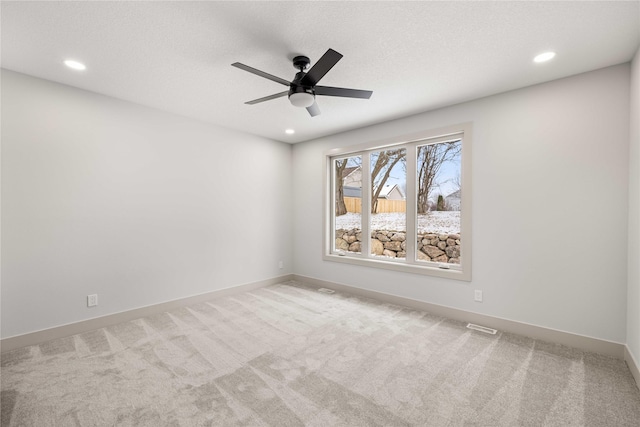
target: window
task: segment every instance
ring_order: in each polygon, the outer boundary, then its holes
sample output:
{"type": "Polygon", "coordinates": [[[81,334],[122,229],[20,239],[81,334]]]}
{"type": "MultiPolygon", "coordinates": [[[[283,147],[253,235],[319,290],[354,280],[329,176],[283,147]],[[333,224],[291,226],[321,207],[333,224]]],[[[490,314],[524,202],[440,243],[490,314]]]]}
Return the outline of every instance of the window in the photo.
{"type": "Polygon", "coordinates": [[[325,227],[324,260],[334,261],[464,280],[471,280],[470,155],[471,124],[464,124],[453,127],[355,147],[330,150],[326,155],[325,227]]]}

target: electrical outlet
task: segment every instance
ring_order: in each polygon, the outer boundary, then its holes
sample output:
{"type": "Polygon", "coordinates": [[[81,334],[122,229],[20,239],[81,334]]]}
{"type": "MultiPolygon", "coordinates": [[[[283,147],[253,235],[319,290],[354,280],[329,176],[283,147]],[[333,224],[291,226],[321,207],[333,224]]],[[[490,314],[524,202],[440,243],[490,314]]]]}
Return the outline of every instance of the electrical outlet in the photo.
{"type": "Polygon", "coordinates": [[[279,269],[283,269],[283,261],[281,261],[283,260],[279,261],[279,269]]]}
{"type": "Polygon", "coordinates": [[[98,296],[97,294],[87,295],[87,306],[90,307],[97,306],[98,304],[98,296]]]}
{"type": "Polygon", "coordinates": [[[483,291],[481,290],[475,290],[474,293],[474,300],[477,302],[482,302],[483,300],[483,291]]]}

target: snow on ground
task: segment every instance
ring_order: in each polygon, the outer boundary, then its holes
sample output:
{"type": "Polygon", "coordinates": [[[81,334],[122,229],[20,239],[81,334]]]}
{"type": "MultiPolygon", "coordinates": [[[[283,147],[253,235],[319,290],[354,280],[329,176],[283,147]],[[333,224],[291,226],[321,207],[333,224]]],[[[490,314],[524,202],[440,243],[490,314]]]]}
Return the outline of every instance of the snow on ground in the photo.
{"type": "MultiPolygon", "coordinates": [[[[424,214],[418,215],[418,233],[456,234],[460,233],[460,211],[435,211],[424,214]]],[[[406,230],[405,217],[405,213],[380,213],[371,215],[371,230],[388,230],[401,231],[406,230]]],[[[358,213],[348,213],[338,217],[337,216],[335,229],[346,229],[361,228],[361,215],[358,213]]]]}

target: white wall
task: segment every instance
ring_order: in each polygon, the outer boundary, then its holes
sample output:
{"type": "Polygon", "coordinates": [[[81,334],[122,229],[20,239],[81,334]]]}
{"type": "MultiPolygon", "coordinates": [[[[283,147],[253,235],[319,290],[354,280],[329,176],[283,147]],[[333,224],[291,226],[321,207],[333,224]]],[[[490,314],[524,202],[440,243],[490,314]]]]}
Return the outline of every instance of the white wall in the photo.
{"type": "Polygon", "coordinates": [[[236,132],[85,91],[3,70],[2,80],[2,338],[9,337],[64,324],[291,273],[291,149],[289,145],[236,132]],[[99,307],[86,308],[86,295],[99,294],[99,307]],[[285,269],[278,269],[278,261],[284,260],[285,269]]]}
{"type": "Polygon", "coordinates": [[[639,54],[631,67],[622,65],[300,144],[290,146],[4,70],[2,76],[2,338],[294,272],[299,274],[617,342],[625,342],[640,361],[640,193],[639,54]],[[323,154],[326,149],[357,144],[473,120],[473,282],[467,283],[322,261],[322,184],[323,154]],[[496,255],[494,233],[505,230],[511,234],[499,242],[509,255],[496,255]],[[86,294],[99,293],[100,306],[86,309],[86,294]],[[484,303],[473,303],[473,289],[484,289],[484,303]],[[276,268],[282,258],[285,269],[276,268]],[[629,92],[633,110],[629,115],[629,92]]]}
{"type": "Polygon", "coordinates": [[[627,345],[635,359],[636,363],[640,363],[640,48],[632,61],[631,74],[631,108],[629,167],[629,236],[628,259],[628,270],[627,345]]]}
{"type": "Polygon", "coordinates": [[[621,343],[626,341],[628,152],[629,138],[629,65],[625,64],[494,96],[297,145],[293,148],[294,214],[294,266],[297,274],[588,336],[621,343]],[[471,283],[322,261],[322,217],[323,153],[329,149],[362,143],[469,121],[473,121],[473,279],[471,283]],[[473,303],[473,289],[484,290],[484,303],[473,303]]]}

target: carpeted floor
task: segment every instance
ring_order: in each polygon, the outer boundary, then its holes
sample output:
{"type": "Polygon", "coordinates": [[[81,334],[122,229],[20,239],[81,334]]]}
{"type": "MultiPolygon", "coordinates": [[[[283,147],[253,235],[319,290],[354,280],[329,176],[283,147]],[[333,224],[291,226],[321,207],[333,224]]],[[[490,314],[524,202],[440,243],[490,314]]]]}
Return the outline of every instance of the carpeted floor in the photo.
{"type": "Polygon", "coordinates": [[[2,426],[323,426],[640,426],[640,393],[624,361],[509,334],[488,335],[466,329],[462,323],[433,316],[428,313],[338,293],[329,296],[299,283],[288,282],[78,335],[2,354],[2,426]]]}

